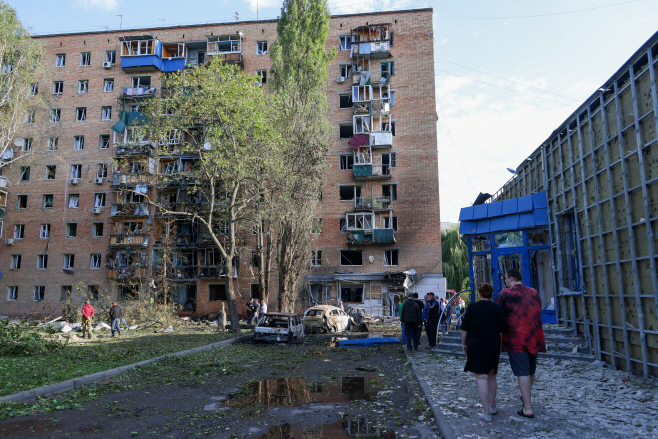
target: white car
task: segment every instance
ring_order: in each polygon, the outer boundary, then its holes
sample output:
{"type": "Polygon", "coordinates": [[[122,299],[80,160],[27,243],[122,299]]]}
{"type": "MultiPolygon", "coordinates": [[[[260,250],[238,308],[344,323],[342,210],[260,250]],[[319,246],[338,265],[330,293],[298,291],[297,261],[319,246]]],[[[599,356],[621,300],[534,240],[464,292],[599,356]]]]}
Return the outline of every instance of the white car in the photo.
{"type": "Polygon", "coordinates": [[[343,332],[348,329],[351,319],[344,311],[337,307],[329,305],[318,305],[310,308],[304,313],[303,321],[305,328],[310,332],[333,332],[331,333],[343,332]]]}
{"type": "Polygon", "coordinates": [[[256,341],[283,342],[291,342],[304,339],[304,326],[301,320],[296,314],[290,313],[273,313],[265,313],[259,320],[254,330],[254,337],[256,341]]]}

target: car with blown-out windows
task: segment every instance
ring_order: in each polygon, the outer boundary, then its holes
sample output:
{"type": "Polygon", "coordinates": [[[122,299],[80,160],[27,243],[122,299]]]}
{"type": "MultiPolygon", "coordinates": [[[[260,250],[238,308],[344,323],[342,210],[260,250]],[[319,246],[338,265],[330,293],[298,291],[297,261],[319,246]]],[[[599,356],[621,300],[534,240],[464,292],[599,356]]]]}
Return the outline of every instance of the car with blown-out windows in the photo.
{"type": "Polygon", "coordinates": [[[303,340],[305,334],[303,322],[295,313],[277,313],[273,312],[264,314],[258,321],[254,330],[254,338],[256,341],[271,342],[291,342],[303,340]]]}

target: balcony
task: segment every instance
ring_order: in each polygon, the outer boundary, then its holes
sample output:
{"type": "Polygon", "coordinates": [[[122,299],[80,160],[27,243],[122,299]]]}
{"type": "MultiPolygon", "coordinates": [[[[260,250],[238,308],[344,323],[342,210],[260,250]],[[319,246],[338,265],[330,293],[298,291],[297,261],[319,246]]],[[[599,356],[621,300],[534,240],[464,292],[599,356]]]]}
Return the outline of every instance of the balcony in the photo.
{"type": "Polygon", "coordinates": [[[112,268],[107,270],[107,278],[113,280],[122,280],[143,279],[149,277],[148,268],[124,267],[122,268],[112,268]]]}
{"type": "Polygon", "coordinates": [[[353,58],[360,56],[368,56],[371,58],[385,58],[391,56],[390,48],[392,41],[391,24],[379,24],[375,25],[360,26],[351,30],[351,38],[352,42],[351,49],[351,53],[353,58]]]}
{"type": "Polygon", "coordinates": [[[150,97],[155,97],[157,94],[157,88],[153,87],[122,87],[122,91],[121,98],[129,98],[150,97]]]}
{"type": "Polygon", "coordinates": [[[392,209],[391,204],[391,197],[385,196],[380,197],[356,197],[354,201],[354,210],[388,210],[392,209]]]}
{"type": "Polygon", "coordinates": [[[207,37],[207,56],[217,56],[221,58],[223,62],[243,65],[242,46],[242,37],[241,33],[236,34],[207,37]]]}
{"type": "Polygon", "coordinates": [[[375,149],[381,149],[388,148],[392,147],[393,135],[391,131],[380,131],[374,132],[369,133],[370,146],[375,149]]]}
{"type": "Polygon", "coordinates": [[[151,174],[145,173],[122,173],[118,172],[113,174],[113,177],[111,187],[133,187],[137,186],[144,187],[149,186],[154,184],[155,176],[151,174]]]}
{"type": "Polygon", "coordinates": [[[162,44],[152,36],[147,35],[139,36],[120,37],[121,45],[121,67],[127,73],[153,71],[160,70],[162,65],[161,55],[162,51],[162,44]]]}
{"type": "Polygon", "coordinates": [[[149,237],[146,231],[133,231],[133,232],[121,233],[110,233],[110,247],[122,247],[141,246],[148,247],[149,237]]]}
{"type": "Polygon", "coordinates": [[[171,72],[184,70],[186,62],[187,48],[185,43],[173,43],[171,44],[163,44],[162,49],[162,61],[161,72],[171,72]]]}
{"type": "Polygon", "coordinates": [[[118,217],[149,216],[149,203],[131,203],[127,202],[125,203],[113,203],[111,207],[111,217],[118,217]]]}
{"type": "Polygon", "coordinates": [[[374,228],[376,229],[364,230],[357,230],[348,232],[347,241],[348,245],[352,245],[383,244],[392,244],[396,242],[393,229],[387,228],[374,228]]]}
{"type": "Polygon", "coordinates": [[[358,181],[373,180],[390,180],[391,178],[390,165],[356,164],[353,165],[353,175],[354,179],[358,181]]]}

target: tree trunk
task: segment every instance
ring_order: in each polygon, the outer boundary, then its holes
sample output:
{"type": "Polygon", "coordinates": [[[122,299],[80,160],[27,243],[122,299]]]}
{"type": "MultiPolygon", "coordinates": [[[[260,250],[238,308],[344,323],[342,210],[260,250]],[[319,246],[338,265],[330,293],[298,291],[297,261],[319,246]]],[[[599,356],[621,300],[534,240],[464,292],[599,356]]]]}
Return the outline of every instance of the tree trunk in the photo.
{"type": "Polygon", "coordinates": [[[232,258],[227,258],[224,264],[224,269],[226,274],[225,285],[225,289],[230,317],[231,327],[231,332],[241,332],[240,328],[238,311],[233,290],[232,269],[232,258]]]}
{"type": "Polygon", "coordinates": [[[268,304],[268,297],[271,292],[271,282],[272,260],[274,251],[273,238],[272,234],[273,232],[272,228],[268,227],[267,235],[267,239],[266,250],[267,254],[265,262],[264,276],[264,299],[268,304]]]}
{"type": "Polygon", "coordinates": [[[264,240],[265,228],[265,220],[262,220],[257,239],[257,247],[259,266],[258,265],[259,275],[259,300],[264,300],[267,304],[267,297],[265,277],[265,258],[264,240]]]}

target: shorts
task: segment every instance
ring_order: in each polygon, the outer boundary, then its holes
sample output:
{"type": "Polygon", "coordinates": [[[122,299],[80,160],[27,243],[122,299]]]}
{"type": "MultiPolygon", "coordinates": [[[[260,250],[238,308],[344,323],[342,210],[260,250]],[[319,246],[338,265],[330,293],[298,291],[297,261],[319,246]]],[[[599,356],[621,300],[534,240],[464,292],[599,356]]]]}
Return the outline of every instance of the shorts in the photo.
{"type": "Polygon", "coordinates": [[[509,359],[512,370],[515,376],[527,376],[535,374],[536,368],[537,354],[533,354],[523,351],[525,352],[512,353],[514,352],[508,352],[509,359]]]}

